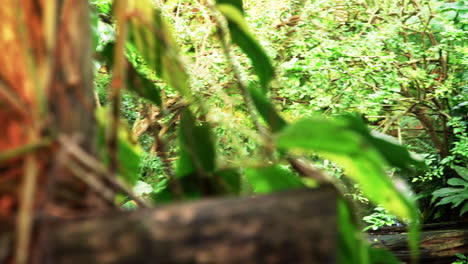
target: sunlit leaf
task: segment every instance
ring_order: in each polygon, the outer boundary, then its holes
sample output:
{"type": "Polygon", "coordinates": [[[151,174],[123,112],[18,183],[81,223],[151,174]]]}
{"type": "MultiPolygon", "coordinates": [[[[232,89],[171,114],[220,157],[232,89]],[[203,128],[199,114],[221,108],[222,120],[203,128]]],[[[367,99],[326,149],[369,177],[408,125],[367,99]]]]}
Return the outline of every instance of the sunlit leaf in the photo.
{"type": "Polygon", "coordinates": [[[321,117],[315,117],[313,118],[303,119],[283,129],[279,134],[277,141],[278,147],[299,151],[314,151],[347,154],[352,154],[361,148],[361,144],[364,143],[359,135],[346,128],[346,123],[342,121],[333,121],[325,119],[321,117]]]}
{"type": "MultiPolygon", "coordinates": [[[[133,60],[128,59],[127,64],[127,74],[126,72],[127,79],[127,83],[126,87],[131,91],[135,92],[140,96],[150,101],[159,106],[160,106],[162,102],[160,89],[150,80],[142,73],[140,73],[132,62],[133,60]]],[[[99,54],[101,60],[108,64],[106,65],[111,68],[113,63],[113,57],[114,43],[110,42],[105,45],[102,50],[99,54]]],[[[129,55],[128,51],[127,58],[129,55]]]]}
{"type": "Polygon", "coordinates": [[[186,97],[190,97],[190,90],[188,84],[188,76],[182,63],[179,58],[179,54],[177,48],[177,44],[173,38],[173,34],[169,25],[163,18],[160,10],[153,7],[151,1],[141,0],[133,7],[136,15],[129,18],[129,39],[136,49],[149,65],[156,73],[160,77],[167,83],[186,97]]]}
{"type": "MultiPolygon", "coordinates": [[[[118,171],[118,175],[131,185],[135,184],[138,178],[139,173],[142,150],[136,141],[132,137],[131,133],[129,133],[129,129],[124,126],[120,126],[118,133],[117,144],[118,147],[117,158],[119,162],[118,171]]],[[[98,123],[98,145],[100,150],[105,150],[106,138],[106,132],[110,127],[110,123],[108,117],[108,108],[102,107],[97,109],[96,115],[98,123]]],[[[110,158],[108,154],[103,152],[101,155],[105,163],[108,163],[110,158]]]]}
{"type": "Polygon", "coordinates": [[[129,201],[122,205],[122,208],[126,210],[134,210],[138,208],[138,204],[134,201],[132,200],[130,201],[129,201]]]}
{"type": "Polygon", "coordinates": [[[348,123],[349,128],[356,132],[362,136],[370,143],[374,146],[385,159],[389,165],[402,169],[406,169],[413,165],[421,168],[425,168],[425,164],[423,160],[417,159],[403,146],[399,144],[389,136],[375,131],[371,132],[366,125],[362,119],[354,115],[346,115],[342,116],[348,123]]]}
{"type": "Polygon", "coordinates": [[[216,3],[219,4],[228,4],[232,5],[237,8],[237,9],[241,11],[241,13],[244,13],[243,5],[243,1],[241,0],[216,0],[216,3]]]}
{"type": "Polygon", "coordinates": [[[385,160],[370,141],[368,137],[366,137],[349,127],[349,123],[342,119],[334,120],[327,120],[323,118],[317,117],[301,120],[285,128],[278,134],[277,141],[278,147],[291,150],[306,152],[315,152],[320,154],[324,157],[337,163],[343,167],[347,176],[359,184],[363,193],[371,199],[374,203],[383,205],[388,210],[400,218],[406,220],[410,220],[410,246],[415,254],[417,252],[418,234],[418,219],[416,206],[413,200],[398,190],[391,180],[385,173],[386,164],[385,160]]]}
{"type": "Polygon", "coordinates": [[[245,173],[248,181],[253,188],[256,193],[268,193],[272,192],[304,187],[304,185],[298,176],[293,173],[289,170],[284,168],[278,165],[271,165],[273,166],[254,168],[249,168],[245,170],[245,173]]]}

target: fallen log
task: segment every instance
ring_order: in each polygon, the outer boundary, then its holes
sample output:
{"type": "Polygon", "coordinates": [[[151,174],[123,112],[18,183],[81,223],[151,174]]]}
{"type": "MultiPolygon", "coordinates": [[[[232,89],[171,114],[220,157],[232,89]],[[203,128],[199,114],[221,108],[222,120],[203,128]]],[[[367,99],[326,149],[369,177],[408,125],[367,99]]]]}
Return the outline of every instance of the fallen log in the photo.
{"type": "Polygon", "coordinates": [[[254,197],[219,199],[167,206],[159,208],[139,210],[132,212],[121,212],[110,215],[86,219],[48,223],[50,232],[47,236],[47,252],[43,252],[41,263],[84,263],[88,264],[143,263],[335,263],[336,247],[336,194],[333,189],[326,188],[317,190],[304,190],[254,197]]]}
{"type": "MultiPolygon", "coordinates": [[[[456,260],[455,253],[468,254],[468,222],[455,222],[451,223],[429,224],[422,227],[420,250],[420,263],[429,264],[444,264],[451,263],[456,260]]],[[[407,233],[400,227],[389,227],[370,233],[369,237],[373,245],[377,247],[382,247],[387,249],[394,253],[403,263],[410,263],[410,252],[407,245],[407,233]]]]}

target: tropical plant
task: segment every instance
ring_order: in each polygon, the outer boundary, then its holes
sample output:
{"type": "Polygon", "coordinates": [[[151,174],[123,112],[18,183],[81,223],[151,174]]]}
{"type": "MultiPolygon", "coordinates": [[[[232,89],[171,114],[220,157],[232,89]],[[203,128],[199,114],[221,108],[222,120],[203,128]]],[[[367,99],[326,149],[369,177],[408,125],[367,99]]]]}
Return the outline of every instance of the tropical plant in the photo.
{"type": "Polygon", "coordinates": [[[468,169],[460,167],[455,167],[455,169],[462,178],[452,178],[448,179],[447,184],[452,187],[441,188],[437,190],[432,193],[434,201],[440,198],[440,201],[435,206],[439,206],[447,204],[451,204],[452,209],[460,206],[460,215],[462,215],[468,211],[468,169]]]}
{"type": "Polygon", "coordinates": [[[364,228],[364,232],[365,231],[370,229],[375,230],[381,228],[379,227],[390,226],[397,224],[395,216],[392,215],[387,212],[384,208],[380,207],[376,207],[375,209],[374,207],[374,213],[364,217],[363,218],[364,221],[369,224],[369,225],[364,228]]]}
{"type": "MultiPolygon", "coordinates": [[[[146,100],[146,105],[133,124],[139,135],[146,133],[153,134],[153,143],[166,145],[154,154],[161,155],[167,184],[164,189],[154,192],[152,196],[157,203],[183,198],[191,199],[208,195],[233,194],[244,192],[265,193],[303,187],[311,184],[298,175],[311,177],[316,183],[325,184],[333,182],[321,173],[304,173],[299,157],[317,154],[342,166],[347,177],[358,183],[362,191],[370,200],[383,206],[408,223],[411,231],[410,244],[414,251],[417,246],[418,215],[416,207],[411,198],[397,189],[385,172],[387,166],[394,166],[404,170],[412,165],[421,166],[421,162],[412,158],[404,148],[384,138],[370,132],[365,123],[357,115],[346,114],[332,119],[319,115],[313,115],[295,122],[284,119],[269,98],[277,89],[270,91],[274,68],[267,53],[249,28],[244,4],[240,1],[219,0],[213,5],[204,6],[195,1],[175,6],[171,5],[155,8],[146,0],[127,6],[122,2],[114,7],[117,31],[115,41],[108,42],[99,52],[102,63],[114,73],[113,79],[120,78],[115,73],[126,74],[127,78],[126,87],[136,95],[146,100]],[[220,54],[226,56],[216,60],[228,62],[229,67],[220,71],[233,74],[227,79],[231,84],[231,97],[240,100],[233,108],[235,114],[250,118],[250,123],[243,122],[242,137],[223,137],[221,142],[217,140],[214,131],[218,131],[221,135],[233,129],[214,116],[212,107],[207,106],[207,101],[215,102],[209,106],[223,106],[218,114],[223,113],[232,99],[228,97],[206,98],[199,85],[198,76],[194,75],[191,82],[191,71],[195,71],[181,56],[171,33],[173,30],[164,16],[170,16],[175,9],[178,16],[187,16],[187,20],[180,22],[211,27],[204,36],[203,44],[192,42],[188,50],[200,51],[209,40],[210,45],[217,43],[220,54]],[[223,149],[238,148],[235,143],[240,142],[251,142],[251,147],[237,150],[233,153],[245,152],[251,160],[246,163],[230,162],[221,167],[219,163],[226,152],[217,150],[217,145],[222,142],[223,149]],[[178,123],[178,127],[172,131],[177,135],[177,142],[162,138],[162,131],[166,131],[178,123]],[[183,10],[197,8],[207,15],[201,23],[193,13],[184,14],[183,10]],[[167,111],[174,97],[184,102],[180,107],[167,111]],[[168,158],[172,153],[177,154],[174,171],[168,158]],[[220,125],[222,129],[214,130],[213,123],[220,125]],[[135,14],[125,18],[118,13],[135,14]],[[130,32],[127,37],[119,32],[130,32]],[[218,42],[213,40],[216,35],[218,42]]],[[[348,227],[342,230],[341,258],[348,263],[368,263],[372,251],[359,233],[356,221],[350,213],[347,203],[340,199],[340,225],[348,227]]],[[[110,109],[121,109],[119,95],[121,91],[110,82],[110,109]]],[[[190,36],[178,31],[179,41],[185,42],[190,36]]],[[[113,115],[110,123],[116,122],[120,117],[113,115]]],[[[217,77],[217,82],[224,82],[226,77],[217,77]]],[[[218,62],[209,66],[223,67],[218,62]]],[[[195,57],[195,63],[201,64],[199,57],[195,57]]],[[[111,132],[109,137],[116,138],[111,132]]]]}
{"type": "Polygon", "coordinates": [[[457,253],[455,255],[457,258],[457,260],[451,264],[467,264],[468,262],[468,257],[463,254],[457,253]]]}

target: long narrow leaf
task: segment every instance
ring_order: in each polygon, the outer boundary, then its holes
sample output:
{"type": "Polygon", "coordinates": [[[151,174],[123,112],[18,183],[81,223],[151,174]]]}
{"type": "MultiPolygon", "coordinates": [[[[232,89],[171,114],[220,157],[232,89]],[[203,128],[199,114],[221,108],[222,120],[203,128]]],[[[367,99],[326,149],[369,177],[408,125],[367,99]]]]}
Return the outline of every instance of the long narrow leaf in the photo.
{"type": "Polygon", "coordinates": [[[268,84],[273,77],[274,71],[273,67],[266,53],[250,32],[247,24],[243,16],[242,10],[238,8],[239,4],[238,3],[226,4],[227,1],[218,1],[217,8],[226,18],[233,43],[237,44],[242,50],[251,60],[255,71],[259,78],[260,83],[265,93],[266,92],[268,84]]]}
{"type": "Polygon", "coordinates": [[[210,128],[207,124],[196,125],[196,120],[192,113],[187,109],[185,109],[182,114],[179,132],[179,140],[180,156],[176,172],[176,173],[180,178],[190,173],[194,170],[202,174],[210,173],[215,170],[215,149],[210,128]]]}
{"type": "Polygon", "coordinates": [[[249,87],[249,92],[251,96],[253,102],[257,110],[260,114],[263,119],[267,122],[273,132],[277,132],[283,128],[287,125],[286,121],[278,114],[273,105],[259,90],[252,86],[249,87]]]}
{"type": "Polygon", "coordinates": [[[145,0],[139,0],[133,7],[135,15],[130,17],[129,21],[130,35],[129,39],[139,53],[156,73],[160,77],[168,84],[187,97],[191,97],[190,89],[188,83],[188,76],[182,63],[179,58],[179,54],[177,48],[177,44],[173,38],[172,30],[163,18],[160,10],[153,7],[151,1],[145,0]]]}

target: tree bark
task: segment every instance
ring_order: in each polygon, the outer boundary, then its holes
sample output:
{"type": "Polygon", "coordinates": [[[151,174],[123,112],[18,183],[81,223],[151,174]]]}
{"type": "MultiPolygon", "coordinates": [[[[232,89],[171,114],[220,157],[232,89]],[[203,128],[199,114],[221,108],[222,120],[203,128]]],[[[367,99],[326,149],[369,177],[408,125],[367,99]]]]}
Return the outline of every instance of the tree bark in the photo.
{"type": "MultiPolygon", "coordinates": [[[[457,223],[431,224],[422,226],[423,230],[421,234],[421,242],[419,246],[420,250],[420,263],[429,264],[440,264],[451,263],[456,260],[455,253],[468,254],[468,222],[459,222],[457,223]]],[[[409,263],[411,256],[407,241],[407,234],[405,228],[396,227],[388,227],[371,233],[369,237],[374,246],[386,248],[395,254],[399,259],[405,263],[409,263]]]]}
{"type": "Polygon", "coordinates": [[[34,235],[31,230],[34,215],[51,215],[59,217],[72,217],[107,210],[110,206],[86,184],[70,168],[78,162],[63,151],[63,146],[57,141],[61,137],[70,138],[90,155],[94,155],[96,123],[94,119],[95,106],[93,93],[92,52],[88,1],[64,0],[4,0],[0,9],[1,22],[0,27],[0,48],[3,52],[0,58],[1,69],[0,74],[0,125],[0,155],[0,166],[0,185],[8,187],[0,189],[0,218],[16,218],[16,251],[13,263],[34,263],[37,254],[43,246],[42,237],[47,236],[48,230],[42,229],[34,235]]]}
{"type": "Polygon", "coordinates": [[[145,263],[335,263],[336,237],[336,192],[330,188],[316,190],[304,190],[247,198],[233,198],[204,201],[131,212],[122,212],[100,217],[48,224],[53,226],[46,242],[50,249],[42,263],[84,263],[88,264],[145,263]]]}

